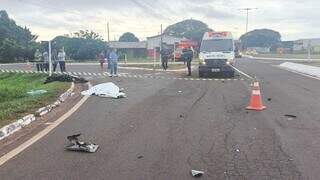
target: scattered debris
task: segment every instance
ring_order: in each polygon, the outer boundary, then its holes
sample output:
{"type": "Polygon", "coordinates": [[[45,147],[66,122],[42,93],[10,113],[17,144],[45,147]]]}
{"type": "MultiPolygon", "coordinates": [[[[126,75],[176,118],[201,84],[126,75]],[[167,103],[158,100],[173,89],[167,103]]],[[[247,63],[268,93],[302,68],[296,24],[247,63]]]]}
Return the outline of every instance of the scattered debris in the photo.
{"type": "Polygon", "coordinates": [[[136,157],[139,159],[141,159],[145,157],[141,155],[140,155],[136,157]]]}
{"type": "Polygon", "coordinates": [[[224,83],[226,81],[222,80],[221,82],[224,83]]]}
{"type": "Polygon", "coordinates": [[[204,173],[204,171],[192,170],[191,169],[191,173],[193,177],[201,177],[204,173]]]}
{"type": "Polygon", "coordinates": [[[246,110],[246,114],[249,114],[248,110],[247,112],[246,110]]]}
{"type": "Polygon", "coordinates": [[[41,95],[47,93],[47,91],[45,90],[32,90],[26,93],[31,96],[36,96],[41,95]]]}
{"type": "Polygon", "coordinates": [[[183,115],[181,114],[178,116],[181,118],[183,118],[183,115]]]}
{"type": "Polygon", "coordinates": [[[270,101],[273,99],[271,98],[266,99],[269,101],[270,101]]]}
{"type": "Polygon", "coordinates": [[[85,152],[92,153],[96,152],[99,146],[100,145],[98,145],[91,143],[87,143],[79,140],[78,137],[82,134],[77,134],[69,136],[66,138],[68,139],[70,144],[65,147],[67,150],[74,151],[80,151],[85,152]]]}
{"type": "Polygon", "coordinates": [[[286,117],[288,117],[286,118],[290,121],[294,119],[295,118],[297,118],[297,116],[288,114],[283,115],[286,117]]]}
{"type": "Polygon", "coordinates": [[[240,152],[240,150],[238,149],[236,149],[236,152],[240,152]]]}
{"type": "Polygon", "coordinates": [[[81,83],[85,83],[89,82],[85,79],[77,76],[67,74],[57,75],[59,74],[54,74],[51,76],[47,77],[46,81],[43,83],[45,84],[57,81],[62,82],[69,82],[81,83]]]}
{"type": "Polygon", "coordinates": [[[111,82],[107,83],[105,83],[99,84],[90,88],[91,89],[81,92],[82,95],[95,95],[100,97],[104,97],[117,98],[125,98],[126,96],[126,94],[122,91],[125,89],[121,88],[121,89],[113,83],[111,82]]]}
{"type": "Polygon", "coordinates": [[[283,116],[290,118],[297,118],[297,116],[296,115],[286,114],[283,116]]]}

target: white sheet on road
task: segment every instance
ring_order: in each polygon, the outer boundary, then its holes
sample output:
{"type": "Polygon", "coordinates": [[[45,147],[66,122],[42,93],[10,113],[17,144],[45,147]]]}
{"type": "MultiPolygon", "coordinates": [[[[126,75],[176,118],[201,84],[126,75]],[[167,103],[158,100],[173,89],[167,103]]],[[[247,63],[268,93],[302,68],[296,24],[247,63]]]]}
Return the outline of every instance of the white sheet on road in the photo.
{"type": "Polygon", "coordinates": [[[290,70],[291,70],[305,74],[312,76],[319,77],[320,79],[320,67],[313,66],[301,64],[288,62],[287,62],[280,64],[280,67],[286,68],[290,70]]]}
{"type": "Polygon", "coordinates": [[[91,89],[81,92],[82,95],[96,95],[101,97],[105,97],[116,98],[125,97],[125,94],[122,92],[120,92],[120,88],[113,83],[111,82],[107,83],[105,83],[99,84],[90,88],[91,89]]]}

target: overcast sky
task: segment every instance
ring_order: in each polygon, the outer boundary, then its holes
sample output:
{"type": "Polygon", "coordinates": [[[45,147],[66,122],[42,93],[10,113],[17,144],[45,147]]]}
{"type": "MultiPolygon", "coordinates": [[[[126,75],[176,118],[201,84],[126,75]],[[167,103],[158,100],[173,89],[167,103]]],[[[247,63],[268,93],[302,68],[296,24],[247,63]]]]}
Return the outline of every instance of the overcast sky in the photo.
{"type": "Polygon", "coordinates": [[[69,34],[81,29],[88,29],[100,33],[107,40],[106,25],[107,20],[110,25],[110,40],[118,39],[121,34],[128,31],[132,32],[137,35],[140,39],[144,39],[148,36],[157,35],[160,30],[160,24],[163,24],[164,28],[169,25],[182,20],[191,18],[203,21],[216,31],[225,30],[232,31],[237,37],[245,32],[246,12],[238,10],[247,7],[259,8],[250,12],[249,21],[249,30],[264,28],[273,29],[280,32],[283,40],[293,40],[301,38],[320,38],[320,0],[174,0],[71,0],[0,0],[0,9],[6,10],[13,19],[20,25],[29,27],[33,33],[39,35],[39,40],[47,40],[53,38],[58,35],[69,34]]]}

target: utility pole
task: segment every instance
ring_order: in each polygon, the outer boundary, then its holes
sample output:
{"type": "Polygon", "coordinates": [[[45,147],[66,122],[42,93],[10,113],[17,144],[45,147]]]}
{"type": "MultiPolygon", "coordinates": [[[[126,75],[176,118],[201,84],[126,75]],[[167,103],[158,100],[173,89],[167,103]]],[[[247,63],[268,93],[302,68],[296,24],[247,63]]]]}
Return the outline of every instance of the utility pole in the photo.
{"type": "Polygon", "coordinates": [[[259,9],[257,8],[242,8],[244,9],[240,9],[238,10],[246,11],[246,34],[248,32],[249,18],[249,11],[259,9]]]}
{"type": "Polygon", "coordinates": [[[108,42],[110,42],[110,35],[109,32],[110,34],[109,27],[109,22],[107,22],[107,34],[108,42]]]}
{"type": "Polygon", "coordinates": [[[160,60],[161,63],[161,55],[163,40],[163,36],[162,27],[162,23],[160,29],[161,29],[160,40],[160,54],[159,52],[160,56],[159,54],[160,60]]]}

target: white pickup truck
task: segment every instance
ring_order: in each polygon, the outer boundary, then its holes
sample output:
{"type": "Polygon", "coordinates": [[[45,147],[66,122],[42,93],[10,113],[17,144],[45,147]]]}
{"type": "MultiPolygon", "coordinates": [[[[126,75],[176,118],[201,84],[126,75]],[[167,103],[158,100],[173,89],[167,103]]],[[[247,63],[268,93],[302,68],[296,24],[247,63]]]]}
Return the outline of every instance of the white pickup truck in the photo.
{"type": "Polygon", "coordinates": [[[234,48],[235,50],[234,40],[231,32],[206,32],[203,37],[200,49],[200,53],[199,56],[200,60],[199,69],[199,77],[234,77],[234,70],[231,65],[234,63],[235,55],[234,48]]]}

